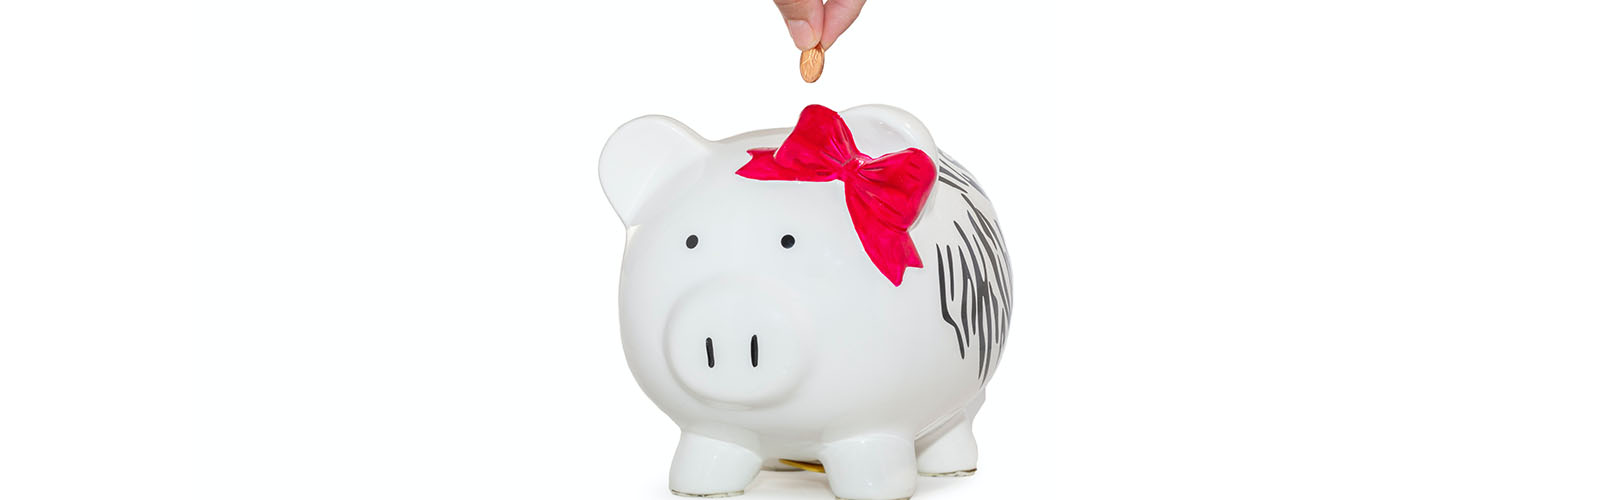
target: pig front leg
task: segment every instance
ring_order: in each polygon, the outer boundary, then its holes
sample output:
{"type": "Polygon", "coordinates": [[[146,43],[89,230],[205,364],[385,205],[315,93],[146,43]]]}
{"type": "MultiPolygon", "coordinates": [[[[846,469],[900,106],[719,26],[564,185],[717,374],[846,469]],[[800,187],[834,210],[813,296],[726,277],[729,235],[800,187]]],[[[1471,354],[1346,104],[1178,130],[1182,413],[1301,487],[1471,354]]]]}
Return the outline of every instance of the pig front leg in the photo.
{"type": "Polygon", "coordinates": [[[671,467],[669,478],[669,489],[678,496],[702,498],[718,498],[742,495],[746,486],[752,481],[762,466],[762,460],[757,454],[740,445],[685,431],[681,436],[671,467]]]}
{"type": "Polygon", "coordinates": [[[825,467],[830,487],[837,498],[848,500],[893,500],[909,498],[915,491],[917,472],[914,444],[911,439],[898,436],[878,434],[846,439],[829,443],[819,452],[819,458],[825,467]]]}

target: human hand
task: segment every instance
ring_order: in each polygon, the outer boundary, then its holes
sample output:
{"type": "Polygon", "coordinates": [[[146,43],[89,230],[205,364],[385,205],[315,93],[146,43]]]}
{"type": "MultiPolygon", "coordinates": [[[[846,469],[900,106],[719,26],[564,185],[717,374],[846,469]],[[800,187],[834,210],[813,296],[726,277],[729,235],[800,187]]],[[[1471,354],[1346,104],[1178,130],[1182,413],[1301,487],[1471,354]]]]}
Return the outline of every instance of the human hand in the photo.
{"type": "Polygon", "coordinates": [[[852,23],[858,16],[866,0],[777,0],[773,0],[782,14],[796,47],[801,50],[816,48],[827,50],[852,23]]]}

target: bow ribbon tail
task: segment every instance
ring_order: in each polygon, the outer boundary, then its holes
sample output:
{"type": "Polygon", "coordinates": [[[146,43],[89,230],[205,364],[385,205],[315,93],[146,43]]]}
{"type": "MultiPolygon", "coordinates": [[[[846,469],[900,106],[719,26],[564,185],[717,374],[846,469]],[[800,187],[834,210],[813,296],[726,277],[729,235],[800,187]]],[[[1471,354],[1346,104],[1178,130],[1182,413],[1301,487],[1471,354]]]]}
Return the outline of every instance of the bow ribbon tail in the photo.
{"type": "Polygon", "coordinates": [[[886,155],[861,165],[852,175],[845,176],[847,207],[864,249],[880,272],[896,286],[901,284],[905,268],[910,267],[922,268],[922,262],[908,231],[916,221],[931,192],[936,176],[936,169],[926,154],[914,148],[886,155]]]}
{"type": "Polygon", "coordinates": [[[860,196],[852,196],[847,199],[847,205],[856,231],[870,259],[876,267],[897,288],[902,282],[905,269],[909,267],[921,268],[923,266],[912,239],[906,230],[890,226],[882,220],[867,215],[869,211],[860,196]]]}

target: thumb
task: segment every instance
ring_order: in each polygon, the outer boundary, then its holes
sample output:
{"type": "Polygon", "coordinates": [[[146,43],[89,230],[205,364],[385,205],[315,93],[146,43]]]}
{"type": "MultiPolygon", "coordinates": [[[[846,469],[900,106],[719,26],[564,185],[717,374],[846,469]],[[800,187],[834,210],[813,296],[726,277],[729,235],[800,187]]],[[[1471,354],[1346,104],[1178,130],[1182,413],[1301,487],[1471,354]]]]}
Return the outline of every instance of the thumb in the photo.
{"type": "Polygon", "coordinates": [[[784,19],[796,47],[801,50],[813,48],[819,44],[822,36],[823,20],[823,0],[774,0],[784,19]]]}

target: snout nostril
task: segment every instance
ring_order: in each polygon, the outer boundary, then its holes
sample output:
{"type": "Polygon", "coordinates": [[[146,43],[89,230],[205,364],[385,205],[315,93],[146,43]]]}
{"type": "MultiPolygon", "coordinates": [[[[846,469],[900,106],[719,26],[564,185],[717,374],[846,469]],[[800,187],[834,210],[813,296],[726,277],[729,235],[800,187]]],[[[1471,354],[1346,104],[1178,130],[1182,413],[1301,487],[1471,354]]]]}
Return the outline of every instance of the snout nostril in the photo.
{"type": "Polygon", "coordinates": [[[752,335],[750,343],[750,352],[752,367],[758,366],[758,338],[756,335],[752,335]]]}
{"type": "Polygon", "coordinates": [[[708,368],[714,368],[715,363],[714,358],[713,340],[708,336],[705,340],[705,346],[707,358],[708,368]]]}

